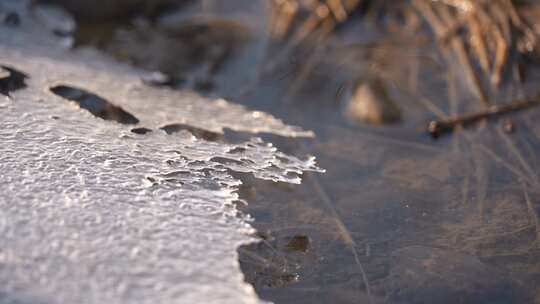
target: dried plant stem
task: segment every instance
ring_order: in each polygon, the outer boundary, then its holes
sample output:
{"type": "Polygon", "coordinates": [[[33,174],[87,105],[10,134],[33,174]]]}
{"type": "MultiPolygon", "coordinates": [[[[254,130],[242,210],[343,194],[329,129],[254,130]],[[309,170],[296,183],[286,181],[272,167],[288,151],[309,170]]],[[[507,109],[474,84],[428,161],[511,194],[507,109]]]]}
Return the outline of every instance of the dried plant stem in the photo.
{"type": "Polygon", "coordinates": [[[431,121],[428,126],[428,132],[435,138],[446,133],[453,131],[457,126],[461,126],[465,127],[485,119],[494,118],[504,114],[522,110],[540,105],[540,98],[536,98],[534,99],[514,102],[506,105],[495,105],[490,107],[486,110],[482,111],[458,116],[446,119],[434,121],[431,121]]]}
{"type": "Polygon", "coordinates": [[[276,0],[273,4],[277,7],[272,10],[271,20],[270,25],[271,36],[277,40],[281,40],[289,34],[294,20],[299,12],[299,6],[297,2],[286,0],[276,0]]]}
{"type": "Polygon", "coordinates": [[[472,32],[471,43],[472,49],[475,53],[478,58],[480,65],[482,69],[485,73],[489,73],[490,69],[490,63],[488,49],[484,33],[482,27],[477,19],[470,16],[468,21],[471,26],[471,34],[472,32]]]}
{"type": "Polygon", "coordinates": [[[343,22],[347,19],[348,15],[348,13],[341,0],[326,0],[327,5],[335,18],[337,22],[343,22]]]}
{"type": "MultiPolygon", "coordinates": [[[[452,37],[450,41],[451,46],[457,56],[458,60],[465,72],[466,76],[471,82],[473,86],[473,90],[482,103],[486,105],[490,104],[486,93],[481,83],[480,79],[475,71],[470,58],[468,54],[463,40],[456,37],[452,37]]],[[[440,16],[441,22],[446,29],[454,18],[450,13],[448,6],[444,5],[436,5],[435,7],[438,11],[440,16]]]]}
{"type": "MultiPolygon", "coordinates": [[[[439,41],[449,39],[452,48],[456,54],[460,63],[465,71],[466,75],[473,84],[473,88],[478,98],[485,104],[489,104],[487,96],[478,77],[475,72],[465,48],[463,41],[455,37],[446,38],[454,18],[450,14],[446,5],[433,5],[421,0],[413,0],[413,5],[424,17],[434,30],[439,41]],[[434,7],[437,8],[437,12],[434,11],[434,7]]],[[[443,47],[442,50],[448,62],[451,62],[451,56],[443,47]]]]}

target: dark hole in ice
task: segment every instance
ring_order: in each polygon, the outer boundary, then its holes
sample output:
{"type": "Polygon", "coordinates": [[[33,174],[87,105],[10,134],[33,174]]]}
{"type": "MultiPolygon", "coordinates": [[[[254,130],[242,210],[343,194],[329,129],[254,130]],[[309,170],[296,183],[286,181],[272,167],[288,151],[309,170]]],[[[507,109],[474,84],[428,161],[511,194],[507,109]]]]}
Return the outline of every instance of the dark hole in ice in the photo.
{"type": "Polygon", "coordinates": [[[242,162],[251,164],[256,165],[256,162],[248,158],[240,158],[240,162],[241,160],[242,162]]]}
{"type": "Polygon", "coordinates": [[[189,177],[192,172],[188,171],[176,170],[178,171],[174,171],[167,173],[161,174],[161,177],[167,178],[171,178],[180,176],[184,176],[189,177]]]}
{"type": "Polygon", "coordinates": [[[74,36],[72,32],[56,29],[54,29],[53,32],[54,35],[58,37],[65,38],[74,36]]]}
{"type": "Polygon", "coordinates": [[[162,127],[160,129],[164,130],[167,134],[171,134],[182,131],[183,130],[187,131],[194,135],[195,137],[204,139],[208,141],[213,141],[218,140],[221,136],[220,134],[199,128],[190,126],[185,124],[170,124],[162,127]]]}
{"type": "Polygon", "coordinates": [[[55,94],[67,99],[75,102],[82,108],[87,110],[94,115],[105,120],[113,120],[123,124],[137,124],[139,121],[136,117],[119,107],[114,105],[98,95],[94,94],[82,89],[63,85],[59,85],[51,88],[50,90],[55,94]]]}
{"type": "Polygon", "coordinates": [[[285,164],[289,164],[290,162],[290,160],[284,157],[276,156],[276,157],[281,163],[285,164]]]}
{"type": "Polygon", "coordinates": [[[231,164],[241,165],[245,164],[241,161],[236,160],[222,157],[213,157],[209,160],[215,162],[216,162],[227,165],[227,164],[231,164]]]}
{"type": "Polygon", "coordinates": [[[9,12],[4,16],[3,23],[4,24],[11,27],[15,27],[19,26],[21,22],[20,18],[18,14],[14,12],[9,12]]]}
{"type": "Polygon", "coordinates": [[[233,148],[234,149],[228,151],[227,153],[232,154],[241,154],[246,152],[246,149],[241,147],[237,147],[233,148]]]}
{"type": "Polygon", "coordinates": [[[141,127],[139,128],[135,128],[131,129],[131,132],[137,134],[143,135],[146,134],[150,132],[152,132],[152,130],[147,128],[141,127]]]}
{"type": "Polygon", "coordinates": [[[25,88],[26,88],[25,79],[29,77],[24,73],[11,67],[0,65],[0,94],[8,96],[10,92],[25,88]]]}

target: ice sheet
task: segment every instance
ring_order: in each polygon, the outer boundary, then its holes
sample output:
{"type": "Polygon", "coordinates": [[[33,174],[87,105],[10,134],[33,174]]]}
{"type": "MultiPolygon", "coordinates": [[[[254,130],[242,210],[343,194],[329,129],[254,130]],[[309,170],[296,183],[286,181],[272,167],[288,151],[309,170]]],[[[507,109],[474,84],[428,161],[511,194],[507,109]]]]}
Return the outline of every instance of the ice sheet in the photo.
{"type": "Polygon", "coordinates": [[[184,123],[210,131],[221,132],[224,127],[247,132],[269,132],[287,136],[313,136],[311,132],[287,125],[266,113],[254,112],[224,100],[211,100],[194,94],[147,87],[140,80],[140,72],[106,58],[93,50],[71,52],[61,48],[59,42],[35,22],[23,6],[23,1],[0,0],[1,8],[18,10],[23,22],[20,28],[0,27],[0,64],[10,66],[27,74],[26,88],[10,92],[11,97],[0,96],[0,303],[260,303],[250,285],[245,283],[238,265],[236,247],[252,240],[247,216],[238,213],[233,204],[238,198],[236,191],[241,181],[231,176],[230,171],[250,173],[259,178],[282,182],[299,183],[303,171],[320,171],[312,157],[301,159],[286,155],[256,138],[241,144],[205,141],[185,132],[168,135],[156,129],[169,123],[184,123]],[[104,97],[137,117],[141,126],[155,130],[140,136],[129,131],[134,127],[103,120],[50,92],[49,87],[60,84],[80,87],[104,97]]]}

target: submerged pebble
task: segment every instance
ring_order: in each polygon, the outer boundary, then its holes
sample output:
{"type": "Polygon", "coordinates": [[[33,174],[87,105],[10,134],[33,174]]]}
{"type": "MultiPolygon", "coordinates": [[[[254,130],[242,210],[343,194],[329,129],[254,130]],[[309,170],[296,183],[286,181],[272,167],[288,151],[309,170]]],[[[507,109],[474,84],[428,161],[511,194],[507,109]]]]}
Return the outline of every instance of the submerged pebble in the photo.
{"type": "Polygon", "coordinates": [[[10,77],[11,73],[6,69],[4,69],[4,68],[0,66],[0,80],[3,79],[10,77]]]}
{"type": "Polygon", "coordinates": [[[353,88],[351,93],[347,97],[344,114],[349,119],[355,122],[361,122],[378,125],[395,123],[401,121],[401,111],[395,102],[391,98],[383,82],[377,79],[378,80],[363,81],[356,83],[353,88]]]}
{"type": "Polygon", "coordinates": [[[502,127],[504,132],[508,134],[514,133],[515,129],[515,126],[512,120],[508,119],[502,122],[502,127]]]}

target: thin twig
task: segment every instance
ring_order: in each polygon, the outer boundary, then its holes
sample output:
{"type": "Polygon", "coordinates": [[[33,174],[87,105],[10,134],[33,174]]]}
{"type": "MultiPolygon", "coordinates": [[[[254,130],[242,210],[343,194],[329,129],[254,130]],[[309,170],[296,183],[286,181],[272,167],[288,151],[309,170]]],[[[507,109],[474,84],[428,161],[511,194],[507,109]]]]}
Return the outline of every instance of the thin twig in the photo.
{"type": "Polygon", "coordinates": [[[436,138],[446,133],[452,132],[457,126],[461,126],[466,127],[476,123],[485,119],[492,119],[501,115],[526,109],[540,105],[540,98],[537,97],[533,99],[515,102],[505,105],[497,105],[491,106],[486,110],[462,115],[442,120],[431,121],[428,125],[428,131],[432,137],[436,138]]]}

